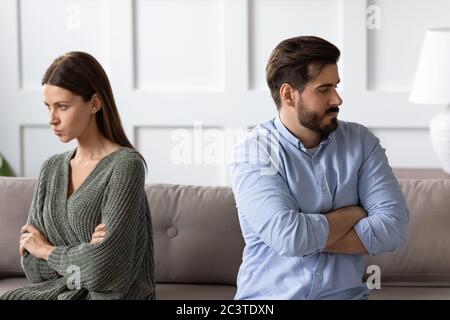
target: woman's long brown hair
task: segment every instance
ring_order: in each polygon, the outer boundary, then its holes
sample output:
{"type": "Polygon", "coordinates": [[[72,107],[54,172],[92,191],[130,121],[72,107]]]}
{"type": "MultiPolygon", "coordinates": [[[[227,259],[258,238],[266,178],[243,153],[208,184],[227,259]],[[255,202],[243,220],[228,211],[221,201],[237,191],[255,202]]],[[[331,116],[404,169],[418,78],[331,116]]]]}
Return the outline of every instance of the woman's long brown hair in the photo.
{"type": "MultiPolygon", "coordinates": [[[[98,61],[91,55],[85,52],[73,51],[60,56],[53,61],[44,74],[41,84],[48,84],[60,87],[70,91],[75,94],[81,96],[85,102],[89,101],[95,93],[97,94],[102,106],[101,110],[96,113],[96,123],[101,133],[110,140],[124,147],[128,147],[136,150],[127,137],[124,131],[117,109],[110,82],[105,71],[98,61]]],[[[141,154],[141,156],[146,167],[146,163],[141,154]]]]}

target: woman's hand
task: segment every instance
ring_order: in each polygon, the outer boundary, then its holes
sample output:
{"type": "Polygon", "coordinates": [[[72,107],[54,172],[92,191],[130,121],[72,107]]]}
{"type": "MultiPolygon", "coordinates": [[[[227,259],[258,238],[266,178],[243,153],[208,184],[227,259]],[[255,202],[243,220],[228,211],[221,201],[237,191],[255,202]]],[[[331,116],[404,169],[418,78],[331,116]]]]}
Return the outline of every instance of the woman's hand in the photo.
{"type": "Polygon", "coordinates": [[[105,225],[103,224],[101,224],[96,227],[91,239],[90,244],[95,244],[100,242],[103,241],[106,232],[105,225]]]}
{"type": "Polygon", "coordinates": [[[20,239],[19,252],[22,257],[25,253],[26,250],[33,256],[40,259],[47,260],[50,254],[55,248],[55,247],[51,245],[44,235],[36,228],[32,225],[28,224],[23,226],[21,230],[21,235],[20,239]]]}

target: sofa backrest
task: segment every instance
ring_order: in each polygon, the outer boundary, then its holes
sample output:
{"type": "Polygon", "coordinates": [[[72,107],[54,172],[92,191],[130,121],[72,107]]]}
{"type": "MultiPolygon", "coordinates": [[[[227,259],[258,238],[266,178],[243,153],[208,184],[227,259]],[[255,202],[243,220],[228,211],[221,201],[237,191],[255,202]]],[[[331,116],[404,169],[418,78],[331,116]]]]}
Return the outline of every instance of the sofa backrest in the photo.
{"type": "MultiPolygon", "coordinates": [[[[155,184],[146,184],[146,191],[151,210],[154,234],[156,281],[160,283],[200,283],[235,284],[244,245],[240,229],[233,195],[229,187],[205,187],[155,184]]],[[[379,265],[383,283],[396,283],[426,285],[450,285],[450,195],[450,180],[416,180],[400,179],[399,183],[410,210],[410,220],[407,243],[403,248],[393,252],[367,258],[367,265],[379,265]]],[[[36,179],[0,177],[0,277],[23,274],[18,253],[19,230],[26,220],[36,179]]]]}
{"type": "Polygon", "coordinates": [[[154,234],[155,264],[156,281],[170,283],[213,283],[235,285],[236,277],[241,261],[244,244],[240,229],[233,195],[230,188],[166,185],[147,185],[146,189],[151,211],[154,234]]]}

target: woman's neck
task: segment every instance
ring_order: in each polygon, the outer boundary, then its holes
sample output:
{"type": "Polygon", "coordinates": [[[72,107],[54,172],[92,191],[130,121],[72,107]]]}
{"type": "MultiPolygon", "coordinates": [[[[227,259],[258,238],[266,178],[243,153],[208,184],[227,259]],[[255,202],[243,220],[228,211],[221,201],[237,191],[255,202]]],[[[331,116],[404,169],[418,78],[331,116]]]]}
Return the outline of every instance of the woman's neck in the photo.
{"type": "Polygon", "coordinates": [[[92,126],[81,135],[77,139],[78,145],[76,153],[73,157],[79,161],[98,161],[107,155],[115,150],[121,146],[111,141],[104,136],[98,129],[96,125],[92,126]]]}

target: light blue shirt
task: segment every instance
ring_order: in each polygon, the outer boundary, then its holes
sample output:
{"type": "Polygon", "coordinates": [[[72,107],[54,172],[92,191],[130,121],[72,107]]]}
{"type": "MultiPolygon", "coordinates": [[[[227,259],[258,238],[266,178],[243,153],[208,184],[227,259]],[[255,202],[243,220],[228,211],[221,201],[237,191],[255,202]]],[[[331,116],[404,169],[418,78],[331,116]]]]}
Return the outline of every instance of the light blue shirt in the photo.
{"type": "Polygon", "coordinates": [[[252,130],[234,149],[231,165],[232,186],[237,205],[240,224],[246,245],[243,254],[243,260],[238,274],[236,299],[364,299],[368,297],[369,289],[362,279],[366,272],[365,256],[359,255],[327,253],[323,251],[329,232],[329,226],[324,214],[339,208],[351,205],[361,205],[369,215],[353,226],[370,256],[395,250],[405,242],[409,213],[402,193],[390,167],[384,151],[376,137],[363,125],[338,120],[338,128],[319,144],[318,148],[312,152],[304,147],[300,140],[290,133],[278,117],[252,130]]]}

